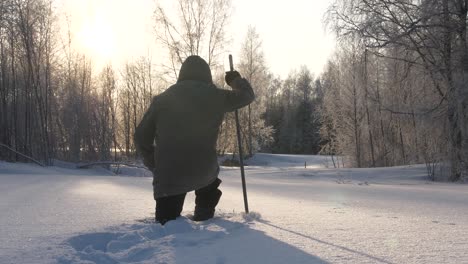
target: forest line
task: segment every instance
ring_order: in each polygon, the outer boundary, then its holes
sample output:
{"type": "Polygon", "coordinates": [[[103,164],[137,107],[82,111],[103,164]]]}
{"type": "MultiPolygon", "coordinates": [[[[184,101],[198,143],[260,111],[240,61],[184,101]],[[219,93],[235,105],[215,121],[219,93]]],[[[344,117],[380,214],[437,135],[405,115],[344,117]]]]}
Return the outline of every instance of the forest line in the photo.
{"type": "MultiPolygon", "coordinates": [[[[337,49],[320,76],[300,65],[285,78],[280,78],[269,70],[267,58],[263,50],[262,39],[253,26],[248,28],[241,50],[234,54],[237,70],[251,82],[257,95],[256,101],[240,112],[242,132],[246,155],[252,155],[258,151],[277,153],[322,154],[345,157],[345,166],[370,167],[425,163],[431,176],[438,179],[468,180],[468,91],[467,0],[429,0],[416,2],[400,0],[347,0],[334,2],[324,16],[328,30],[336,32],[338,39],[337,49]]],[[[0,142],[19,152],[51,165],[55,159],[77,162],[86,161],[131,161],[137,158],[133,141],[134,131],[153,97],[166,89],[177,77],[177,70],[185,57],[195,54],[204,57],[212,68],[215,85],[225,88],[222,68],[229,32],[225,31],[232,9],[231,0],[178,1],[178,17],[171,19],[161,5],[154,10],[154,37],[167,54],[167,61],[154,61],[147,57],[132,60],[119,67],[94,68],[92,59],[74,49],[71,37],[60,34],[59,16],[51,0],[3,0],[0,5],[0,142]]],[[[229,113],[225,118],[218,139],[218,154],[235,153],[237,148],[234,119],[229,113]]],[[[23,161],[23,157],[2,148],[0,160],[23,161]]]]}

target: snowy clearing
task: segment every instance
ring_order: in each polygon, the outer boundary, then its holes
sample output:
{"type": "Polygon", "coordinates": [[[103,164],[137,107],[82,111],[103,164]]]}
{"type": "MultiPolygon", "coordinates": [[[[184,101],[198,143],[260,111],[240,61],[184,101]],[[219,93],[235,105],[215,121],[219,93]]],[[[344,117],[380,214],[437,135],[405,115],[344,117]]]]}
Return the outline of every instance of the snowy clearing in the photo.
{"type": "Polygon", "coordinates": [[[464,184],[434,183],[426,180],[425,166],[412,166],[370,169],[334,169],[326,167],[327,157],[310,156],[258,154],[247,162],[246,173],[250,209],[256,213],[243,215],[242,193],[238,168],[223,168],[220,175],[223,194],[215,218],[198,224],[186,218],[193,212],[194,198],[191,192],[187,197],[182,218],[162,226],[152,223],[154,207],[150,177],[135,177],[145,173],[125,168],[120,171],[126,175],[115,176],[102,169],[75,169],[55,167],[44,168],[29,164],[16,164],[0,162],[0,263],[312,263],[468,263],[468,186],[464,184]]]}

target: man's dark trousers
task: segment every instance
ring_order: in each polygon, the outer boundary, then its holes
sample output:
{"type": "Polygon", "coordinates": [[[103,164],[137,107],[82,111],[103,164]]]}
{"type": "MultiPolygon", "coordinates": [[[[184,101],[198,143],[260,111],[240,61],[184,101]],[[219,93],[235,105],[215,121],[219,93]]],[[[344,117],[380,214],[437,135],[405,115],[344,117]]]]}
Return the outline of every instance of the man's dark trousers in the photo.
{"type": "MultiPolygon", "coordinates": [[[[158,198],[156,200],[156,221],[164,225],[167,221],[177,219],[182,211],[186,194],[186,193],[170,196],[158,198]]],[[[215,181],[207,186],[197,190],[195,192],[196,197],[195,202],[196,207],[195,214],[197,214],[197,212],[214,210],[219,201],[221,195],[221,191],[218,188],[221,183],[221,181],[218,177],[215,181]]]]}

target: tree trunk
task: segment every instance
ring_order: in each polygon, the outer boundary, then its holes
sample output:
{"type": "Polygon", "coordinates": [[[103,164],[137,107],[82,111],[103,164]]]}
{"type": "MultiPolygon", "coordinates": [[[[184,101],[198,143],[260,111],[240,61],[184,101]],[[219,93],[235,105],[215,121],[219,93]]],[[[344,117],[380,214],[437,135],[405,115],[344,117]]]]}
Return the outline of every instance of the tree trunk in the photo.
{"type": "Polygon", "coordinates": [[[452,32],[450,26],[449,0],[443,0],[443,21],[445,26],[444,28],[443,51],[443,58],[444,74],[448,89],[447,95],[448,101],[447,111],[449,124],[450,136],[450,147],[451,173],[450,180],[454,181],[461,179],[463,161],[462,152],[462,140],[461,117],[463,113],[460,113],[459,104],[461,98],[458,98],[459,94],[459,87],[454,82],[454,73],[452,67],[452,32]]]}
{"type": "Polygon", "coordinates": [[[249,148],[249,156],[251,157],[253,156],[253,152],[252,135],[252,128],[251,111],[251,106],[249,103],[248,108],[248,129],[249,137],[248,135],[249,144],[248,142],[249,148]]]}
{"type": "MultiPolygon", "coordinates": [[[[358,97],[357,91],[356,78],[356,74],[357,73],[353,72],[352,81],[353,109],[353,122],[354,128],[353,126],[354,131],[355,155],[358,169],[362,167],[361,158],[360,134],[360,130],[358,116],[358,106],[357,95],[358,97]]],[[[355,67],[353,67],[353,71],[354,71],[355,67]]]]}
{"type": "Polygon", "coordinates": [[[367,62],[368,64],[367,55],[367,48],[365,51],[364,74],[364,78],[365,98],[365,102],[367,121],[368,129],[369,141],[371,153],[372,167],[376,166],[374,150],[374,146],[372,133],[372,129],[370,120],[369,107],[368,85],[368,81],[367,62]]]}

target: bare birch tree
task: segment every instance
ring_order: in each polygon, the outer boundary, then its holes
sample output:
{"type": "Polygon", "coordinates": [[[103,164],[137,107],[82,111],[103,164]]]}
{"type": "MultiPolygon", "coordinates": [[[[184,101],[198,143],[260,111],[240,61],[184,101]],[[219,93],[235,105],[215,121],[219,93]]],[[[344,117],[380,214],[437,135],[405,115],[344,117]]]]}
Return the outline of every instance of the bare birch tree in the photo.
{"type": "Polygon", "coordinates": [[[206,59],[210,66],[218,66],[219,55],[223,54],[227,39],[225,29],[227,25],[232,11],[231,0],[176,0],[176,12],[179,20],[174,21],[163,6],[157,5],[154,15],[156,22],[156,35],[160,43],[167,49],[169,57],[168,63],[164,65],[165,72],[170,75],[173,79],[177,79],[177,75],[181,64],[185,58],[191,55],[198,55],[206,59]]]}

